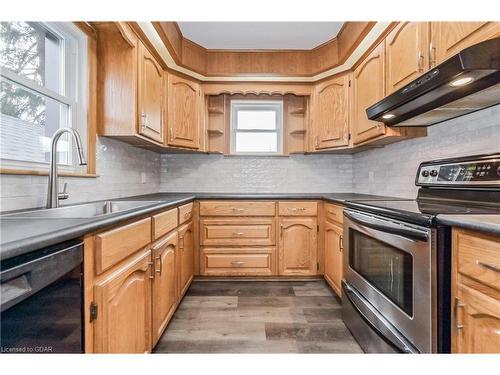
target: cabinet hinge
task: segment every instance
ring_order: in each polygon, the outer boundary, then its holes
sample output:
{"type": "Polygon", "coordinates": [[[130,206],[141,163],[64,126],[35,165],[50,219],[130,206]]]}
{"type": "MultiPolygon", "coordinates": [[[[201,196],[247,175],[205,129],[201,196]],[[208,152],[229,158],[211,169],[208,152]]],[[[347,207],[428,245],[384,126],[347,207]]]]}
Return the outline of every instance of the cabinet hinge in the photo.
{"type": "Polygon", "coordinates": [[[90,311],[89,316],[90,314],[90,322],[92,322],[96,320],[98,315],[98,306],[95,302],[91,302],[90,307],[90,311]]]}
{"type": "Polygon", "coordinates": [[[351,140],[352,136],[350,132],[348,135],[348,140],[351,140]]]}
{"type": "Polygon", "coordinates": [[[319,262],[317,262],[317,271],[319,271],[320,267],[319,262]]]}
{"type": "Polygon", "coordinates": [[[317,225],[317,232],[319,232],[319,225],[317,225]]]}

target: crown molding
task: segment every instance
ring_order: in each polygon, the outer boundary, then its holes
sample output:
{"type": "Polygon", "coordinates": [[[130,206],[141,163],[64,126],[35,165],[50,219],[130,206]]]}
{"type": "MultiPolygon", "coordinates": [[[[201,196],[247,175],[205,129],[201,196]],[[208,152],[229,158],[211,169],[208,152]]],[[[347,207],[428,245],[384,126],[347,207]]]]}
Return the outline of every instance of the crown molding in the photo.
{"type": "Polygon", "coordinates": [[[337,37],[311,50],[305,50],[271,51],[267,50],[257,51],[233,51],[207,50],[193,42],[184,38],[175,22],[136,22],[136,28],[146,37],[158,56],[162,59],[164,64],[170,69],[194,78],[203,82],[226,82],[230,81],[257,82],[315,82],[336,74],[352,69],[355,64],[368,50],[372,45],[384,35],[391,22],[350,22],[346,23],[337,37]]]}

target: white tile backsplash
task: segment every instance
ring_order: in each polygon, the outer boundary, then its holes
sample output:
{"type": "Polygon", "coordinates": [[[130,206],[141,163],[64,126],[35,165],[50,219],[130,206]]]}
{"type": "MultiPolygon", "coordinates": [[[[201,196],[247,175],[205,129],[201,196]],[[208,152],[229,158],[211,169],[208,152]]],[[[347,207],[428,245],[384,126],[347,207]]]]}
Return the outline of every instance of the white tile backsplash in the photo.
{"type": "MultiPolygon", "coordinates": [[[[160,192],[195,192],[260,193],[347,192],[369,193],[411,198],[415,197],[417,189],[414,185],[415,171],[421,161],[449,157],[495,152],[500,152],[500,105],[429,127],[428,136],[400,142],[381,148],[350,155],[293,155],[289,157],[259,157],[210,155],[204,154],[179,154],[163,155],[131,146],[116,140],[99,137],[97,145],[97,178],[61,178],[60,183],[68,182],[70,197],[65,204],[160,192]]],[[[36,176],[0,175],[0,206],[2,211],[45,206],[47,177],[36,176]]]]}
{"type": "Polygon", "coordinates": [[[191,154],[161,155],[161,191],[219,192],[238,193],[270,193],[275,192],[282,193],[328,192],[347,192],[352,190],[352,155],[292,155],[288,157],[266,157],[234,156],[191,154]]]}
{"type": "Polygon", "coordinates": [[[417,138],[392,144],[380,149],[376,149],[354,154],[353,161],[353,188],[356,193],[376,194],[410,198],[415,198],[418,189],[414,183],[416,171],[419,165],[423,161],[452,157],[465,156],[487,153],[500,152],[500,104],[493,107],[428,127],[428,137],[417,138]]]}
{"type": "MultiPolygon", "coordinates": [[[[160,184],[160,155],[154,152],[134,147],[118,141],[102,137],[98,137],[96,148],[96,171],[99,177],[95,178],[78,178],[74,177],[68,178],[60,177],[59,181],[61,187],[64,182],[68,182],[69,199],[62,202],[62,204],[68,204],[107,199],[158,192],[160,184]]],[[[0,201],[1,211],[5,211],[28,208],[41,207],[45,205],[47,188],[47,176],[0,175],[0,201]]]]}

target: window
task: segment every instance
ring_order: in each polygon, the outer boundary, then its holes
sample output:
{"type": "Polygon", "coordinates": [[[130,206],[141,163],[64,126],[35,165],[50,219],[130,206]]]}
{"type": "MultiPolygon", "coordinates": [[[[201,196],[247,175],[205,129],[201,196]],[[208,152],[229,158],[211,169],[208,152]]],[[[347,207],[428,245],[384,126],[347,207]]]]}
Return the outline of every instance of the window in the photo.
{"type": "Polygon", "coordinates": [[[282,153],[282,123],[283,101],[259,101],[233,100],[231,103],[231,123],[232,127],[231,136],[231,154],[256,155],[278,155],[282,153]]]}
{"type": "MultiPolygon", "coordinates": [[[[24,169],[47,169],[50,158],[50,143],[52,135],[58,128],[71,127],[78,130],[85,145],[86,135],[86,102],[88,87],[87,62],[87,44],[86,35],[71,23],[7,22],[0,22],[0,157],[3,168],[24,169]]],[[[79,169],[72,139],[66,134],[59,140],[57,159],[63,170],[74,171],[79,169]]]]}

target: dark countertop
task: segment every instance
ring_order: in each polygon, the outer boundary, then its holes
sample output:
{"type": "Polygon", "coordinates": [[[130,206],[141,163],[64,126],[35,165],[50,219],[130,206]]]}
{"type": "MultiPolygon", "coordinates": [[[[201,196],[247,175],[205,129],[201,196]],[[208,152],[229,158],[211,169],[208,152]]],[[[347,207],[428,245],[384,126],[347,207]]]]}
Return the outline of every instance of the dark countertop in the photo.
{"type": "Polygon", "coordinates": [[[157,193],[147,195],[135,196],[112,200],[149,200],[162,201],[159,203],[139,208],[91,218],[11,218],[0,215],[0,259],[7,259],[72,239],[81,237],[88,233],[146,214],[187,203],[196,199],[270,199],[274,200],[283,199],[321,199],[336,203],[343,203],[348,200],[382,200],[395,198],[363,194],[347,193],[315,193],[293,194],[278,194],[274,193],[264,194],[198,193],[157,193]]]}
{"type": "Polygon", "coordinates": [[[437,215],[437,222],[443,224],[451,226],[474,230],[482,232],[500,236],[500,215],[476,215],[472,214],[464,215],[453,215],[443,214],[441,215],[437,215]]]}

